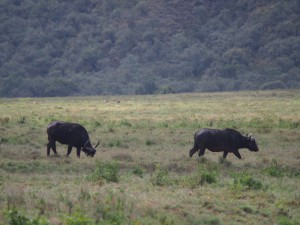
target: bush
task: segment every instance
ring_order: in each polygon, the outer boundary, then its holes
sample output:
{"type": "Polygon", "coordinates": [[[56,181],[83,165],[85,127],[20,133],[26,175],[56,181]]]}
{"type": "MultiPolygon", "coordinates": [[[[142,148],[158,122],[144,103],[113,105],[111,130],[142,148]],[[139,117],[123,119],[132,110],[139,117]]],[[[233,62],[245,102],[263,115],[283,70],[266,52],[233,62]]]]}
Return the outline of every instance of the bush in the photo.
{"type": "Polygon", "coordinates": [[[269,175],[273,177],[283,177],[284,175],[284,168],[282,166],[278,165],[278,163],[274,160],[273,160],[271,165],[268,167],[264,169],[264,172],[269,175]]]}
{"type": "Polygon", "coordinates": [[[96,220],[99,220],[99,225],[113,225],[130,224],[128,221],[128,214],[125,212],[130,212],[131,208],[126,203],[124,196],[118,194],[112,191],[96,206],[96,211],[99,216],[101,216],[96,220]]]}
{"type": "Polygon", "coordinates": [[[244,188],[249,189],[253,189],[257,190],[258,189],[262,189],[263,185],[262,184],[259,180],[257,180],[250,175],[246,174],[238,174],[234,176],[234,188],[237,189],[242,189],[244,188]]]}
{"type": "Polygon", "coordinates": [[[261,85],[260,88],[262,90],[280,89],[284,89],[286,88],[285,84],[281,81],[274,81],[270,82],[267,82],[261,85]]]}
{"type": "Polygon", "coordinates": [[[153,140],[147,139],[145,142],[146,145],[149,146],[156,144],[155,143],[155,141],[153,140]]]}
{"type": "Polygon", "coordinates": [[[117,163],[115,162],[98,162],[96,168],[93,173],[92,175],[88,176],[88,179],[92,181],[96,181],[104,179],[105,180],[109,182],[118,182],[119,180],[119,167],[117,163]]]}
{"type": "Polygon", "coordinates": [[[146,16],[148,13],[148,3],[144,1],[142,1],[138,3],[135,7],[135,9],[136,15],[141,16],[146,16]]]}
{"type": "Polygon", "coordinates": [[[50,225],[49,221],[42,217],[38,217],[33,219],[29,218],[24,215],[20,214],[18,210],[14,208],[15,209],[10,210],[6,213],[5,214],[6,223],[4,224],[13,225],[50,225]]]}
{"type": "Polygon", "coordinates": [[[281,216],[280,218],[279,216],[278,223],[280,225],[296,225],[298,224],[297,221],[293,221],[287,217],[285,216],[281,216]]]}
{"type": "Polygon", "coordinates": [[[155,185],[161,186],[169,184],[168,172],[169,171],[165,169],[160,167],[161,166],[156,166],[155,171],[152,182],[155,185]]]}
{"type": "Polygon", "coordinates": [[[91,219],[86,217],[86,216],[80,213],[76,213],[71,216],[66,217],[65,222],[66,225],[92,225],[94,224],[92,220],[91,219]]]}
{"type": "Polygon", "coordinates": [[[135,167],[133,170],[133,174],[134,174],[142,178],[144,173],[144,170],[140,167],[135,167]]]}
{"type": "Polygon", "coordinates": [[[168,94],[173,93],[175,92],[171,89],[173,88],[167,85],[164,86],[160,87],[158,91],[159,94],[168,94]]]}
{"type": "Polygon", "coordinates": [[[300,170],[291,167],[280,165],[278,164],[276,160],[273,160],[271,164],[272,165],[270,165],[262,170],[262,172],[268,175],[273,177],[282,178],[283,176],[292,177],[298,177],[300,174],[300,170]]]}
{"type": "Polygon", "coordinates": [[[203,157],[198,160],[200,160],[200,164],[198,166],[198,173],[197,178],[199,183],[197,184],[203,185],[206,183],[210,184],[215,183],[217,182],[219,175],[219,165],[216,163],[210,161],[204,157],[203,157]],[[200,176],[200,181],[199,179],[200,176]]]}
{"type": "Polygon", "coordinates": [[[218,225],[222,224],[219,218],[213,215],[207,216],[209,215],[206,215],[202,216],[200,218],[196,218],[189,216],[187,219],[188,224],[193,225],[218,225]]]}
{"type": "Polygon", "coordinates": [[[200,184],[203,185],[206,183],[210,184],[215,183],[217,182],[217,178],[218,176],[216,172],[214,171],[210,172],[206,170],[205,170],[201,172],[200,184]]]}

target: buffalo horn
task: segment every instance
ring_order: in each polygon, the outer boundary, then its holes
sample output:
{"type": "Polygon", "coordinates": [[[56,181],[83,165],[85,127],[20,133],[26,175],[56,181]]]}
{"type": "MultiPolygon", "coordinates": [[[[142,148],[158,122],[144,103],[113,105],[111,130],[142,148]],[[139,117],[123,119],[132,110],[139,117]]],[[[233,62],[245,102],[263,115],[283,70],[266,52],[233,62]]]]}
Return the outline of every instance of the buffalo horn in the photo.
{"type": "Polygon", "coordinates": [[[100,141],[97,141],[99,142],[95,145],[94,149],[95,148],[99,145],[100,141]]]}

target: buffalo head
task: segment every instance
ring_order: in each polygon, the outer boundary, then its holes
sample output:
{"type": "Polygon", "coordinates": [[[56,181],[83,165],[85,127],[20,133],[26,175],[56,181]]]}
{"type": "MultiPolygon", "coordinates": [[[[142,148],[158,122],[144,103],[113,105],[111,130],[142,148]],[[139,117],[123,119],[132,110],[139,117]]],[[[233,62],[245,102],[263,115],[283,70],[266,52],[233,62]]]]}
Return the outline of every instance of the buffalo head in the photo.
{"type": "Polygon", "coordinates": [[[98,143],[94,146],[96,147],[92,147],[89,140],[88,140],[86,144],[83,146],[82,151],[85,152],[86,155],[89,156],[94,157],[94,156],[96,152],[96,148],[99,144],[99,140],[98,143]]]}
{"type": "Polygon", "coordinates": [[[246,139],[245,143],[246,141],[246,146],[250,151],[254,151],[255,152],[259,151],[259,149],[257,145],[254,137],[252,137],[251,133],[250,135],[246,134],[246,139]]]}

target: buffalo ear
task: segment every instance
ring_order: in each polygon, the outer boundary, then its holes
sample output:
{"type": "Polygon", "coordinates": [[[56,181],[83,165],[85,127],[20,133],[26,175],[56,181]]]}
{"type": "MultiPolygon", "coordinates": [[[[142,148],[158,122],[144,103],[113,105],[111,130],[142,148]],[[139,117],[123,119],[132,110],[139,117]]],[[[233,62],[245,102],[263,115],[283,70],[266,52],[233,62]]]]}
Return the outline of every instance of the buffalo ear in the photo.
{"type": "Polygon", "coordinates": [[[253,141],[255,141],[255,139],[250,132],[250,134],[247,133],[245,136],[248,140],[253,141]]]}
{"type": "Polygon", "coordinates": [[[255,139],[250,132],[249,139],[249,140],[254,141],[255,141],[255,139]]]}

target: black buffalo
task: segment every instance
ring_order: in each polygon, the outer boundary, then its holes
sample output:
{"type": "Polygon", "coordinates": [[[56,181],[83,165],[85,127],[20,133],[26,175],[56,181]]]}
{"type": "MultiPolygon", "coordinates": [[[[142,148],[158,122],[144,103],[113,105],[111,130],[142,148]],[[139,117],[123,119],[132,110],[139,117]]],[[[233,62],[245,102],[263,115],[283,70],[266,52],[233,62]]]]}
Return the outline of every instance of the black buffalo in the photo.
{"type": "Polygon", "coordinates": [[[206,129],[202,129],[195,133],[194,140],[194,147],[190,150],[189,155],[191,158],[199,149],[199,157],[205,154],[205,148],[213,152],[224,152],[222,157],[226,158],[227,154],[230,152],[240,159],[242,158],[238,150],[241,148],[247,148],[251,151],[257,152],[259,150],[255,140],[251,135],[249,137],[248,135],[244,136],[239,132],[233,129],[226,129],[222,130],[214,129],[210,129],[204,128],[206,129]]]}
{"type": "Polygon", "coordinates": [[[95,148],[99,145],[99,141],[95,147],[92,147],[87,130],[81,125],[76,123],[72,123],[55,121],[55,122],[50,123],[47,128],[47,131],[49,143],[47,145],[47,156],[50,156],[50,149],[52,148],[53,152],[57,155],[56,148],[56,141],[60,142],[59,143],[68,145],[68,149],[67,156],[69,156],[71,152],[73,147],[77,148],[77,156],[80,157],[80,154],[81,150],[86,153],[87,156],[94,156],[96,152],[95,148]]]}

